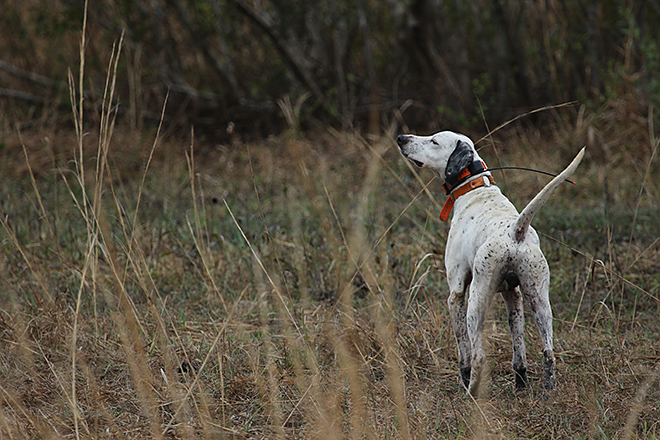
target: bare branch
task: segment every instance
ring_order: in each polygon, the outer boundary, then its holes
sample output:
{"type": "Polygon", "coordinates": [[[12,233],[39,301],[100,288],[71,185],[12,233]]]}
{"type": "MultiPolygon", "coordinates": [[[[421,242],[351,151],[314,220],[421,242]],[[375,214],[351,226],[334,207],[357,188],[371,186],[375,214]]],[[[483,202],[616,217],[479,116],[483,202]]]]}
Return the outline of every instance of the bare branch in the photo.
{"type": "MultiPolygon", "coordinates": [[[[0,70],[3,70],[17,77],[24,78],[29,80],[46,86],[50,86],[55,83],[52,79],[36,73],[23,70],[4,61],[0,60],[0,70]]],[[[63,82],[62,84],[66,86],[63,82]]]]}
{"type": "Polygon", "coordinates": [[[236,92],[238,86],[238,82],[235,76],[232,68],[230,64],[224,60],[222,60],[211,46],[204,36],[200,35],[191,16],[180,0],[166,0],[170,5],[175,8],[181,21],[188,31],[197,46],[202,52],[213,69],[219,74],[223,81],[226,89],[225,93],[231,103],[235,103],[238,100],[236,92]]]}
{"type": "Polygon", "coordinates": [[[43,103],[47,100],[45,97],[26,92],[18,90],[7,89],[5,88],[0,88],[0,96],[9,97],[35,103],[43,103]]]}
{"type": "Polygon", "coordinates": [[[282,57],[284,62],[288,64],[295,77],[312,92],[317,99],[322,102],[324,101],[324,95],[318,85],[317,85],[308,69],[298,59],[285,40],[279,36],[267,19],[257,12],[243,0],[234,0],[237,7],[261,29],[264,31],[282,57]]]}

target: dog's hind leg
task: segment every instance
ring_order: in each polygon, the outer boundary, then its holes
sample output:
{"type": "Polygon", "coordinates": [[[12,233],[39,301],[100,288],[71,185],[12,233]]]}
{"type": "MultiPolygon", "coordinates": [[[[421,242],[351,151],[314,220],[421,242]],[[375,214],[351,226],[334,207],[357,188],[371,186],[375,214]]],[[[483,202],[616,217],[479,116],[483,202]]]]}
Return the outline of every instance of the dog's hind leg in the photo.
{"type": "Polygon", "coordinates": [[[523,300],[519,288],[515,288],[501,292],[503,298],[506,306],[509,327],[511,334],[513,349],[513,355],[512,364],[515,375],[515,384],[517,389],[526,388],[528,384],[527,373],[527,369],[526,350],[524,338],[524,319],[523,300]]]}
{"type": "Polygon", "coordinates": [[[543,358],[543,384],[546,391],[552,391],[556,388],[555,367],[555,359],[553,347],[552,311],[549,299],[549,281],[550,277],[547,262],[539,251],[540,258],[530,259],[533,263],[529,268],[534,274],[534,276],[521,276],[521,290],[524,296],[525,300],[533,315],[544,347],[543,358]]]}
{"type": "Polygon", "coordinates": [[[475,277],[470,285],[467,312],[467,328],[470,341],[471,351],[471,373],[468,391],[472,396],[477,397],[480,393],[481,375],[486,358],[483,346],[483,326],[491,299],[497,290],[495,286],[491,286],[489,277],[475,273],[475,277]]]}

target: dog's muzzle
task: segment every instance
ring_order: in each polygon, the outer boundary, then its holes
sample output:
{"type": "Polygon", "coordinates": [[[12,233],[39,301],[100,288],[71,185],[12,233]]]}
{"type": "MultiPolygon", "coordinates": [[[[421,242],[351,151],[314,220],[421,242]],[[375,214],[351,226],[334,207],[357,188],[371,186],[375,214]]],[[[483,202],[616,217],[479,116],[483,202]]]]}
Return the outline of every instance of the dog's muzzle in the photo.
{"type": "Polygon", "coordinates": [[[406,145],[410,143],[411,139],[409,136],[403,135],[399,135],[397,138],[397,144],[402,155],[411,161],[417,166],[421,168],[422,166],[423,168],[424,163],[409,157],[406,151],[405,150],[406,145]]]}
{"type": "Polygon", "coordinates": [[[408,136],[404,135],[399,135],[397,138],[397,143],[399,147],[400,148],[401,148],[410,142],[410,138],[408,136]]]}

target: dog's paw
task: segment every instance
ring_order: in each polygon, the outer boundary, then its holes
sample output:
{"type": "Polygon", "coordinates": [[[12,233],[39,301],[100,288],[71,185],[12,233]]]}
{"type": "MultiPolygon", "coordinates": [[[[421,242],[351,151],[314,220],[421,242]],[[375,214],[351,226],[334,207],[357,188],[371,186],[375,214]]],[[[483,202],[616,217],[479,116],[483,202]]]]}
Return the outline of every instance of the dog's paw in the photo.
{"type": "Polygon", "coordinates": [[[470,382],[471,368],[472,367],[461,367],[460,369],[460,373],[461,377],[460,380],[460,384],[463,390],[466,391],[469,389],[470,382]]]}
{"type": "Polygon", "coordinates": [[[517,390],[522,390],[528,388],[529,384],[527,373],[527,368],[521,366],[521,368],[514,370],[515,380],[515,386],[517,390]]]}

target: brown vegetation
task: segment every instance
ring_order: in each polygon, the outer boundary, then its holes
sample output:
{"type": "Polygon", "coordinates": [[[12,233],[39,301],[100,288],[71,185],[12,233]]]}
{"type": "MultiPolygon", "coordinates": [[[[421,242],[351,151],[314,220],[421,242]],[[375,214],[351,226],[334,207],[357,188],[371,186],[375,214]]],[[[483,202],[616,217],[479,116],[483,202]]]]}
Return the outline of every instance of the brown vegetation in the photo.
{"type": "MultiPolygon", "coordinates": [[[[509,336],[502,304],[496,300],[488,319],[489,392],[476,402],[460,393],[454,339],[447,317],[442,256],[447,226],[438,220],[440,181],[402,161],[392,140],[400,127],[409,125],[405,106],[381,113],[387,125],[369,135],[357,129],[300,131],[303,102],[282,98],[278,108],[290,130],[258,141],[242,126],[222,124],[223,138],[172,125],[133,118],[138,100],[155,116],[168,106],[165,95],[132,95],[126,114],[115,105],[133,85],[121,75],[121,60],[140,58],[118,40],[111,56],[92,28],[87,52],[106,54],[102,66],[72,67],[71,84],[63,89],[73,109],[64,114],[58,97],[27,107],[22,97],[3,100],[0,142],[0,217],[0,438],[660,438],[660,241],[657,113],[633,86],[623,87],[594,108],[584,104],[543,109],[545,123],[535,128],[525,117],[498,130],[467,128],[490,166],[517,165],[558,172],[585,143],[588,153],[575,178],[577,186],[562,186],[535,219],[552,275],[551,298],[555,315],[558,392],[544,396],[539,383],[540,345],[532,323],[526,319],[532,389],[522,393],[514,392],[509,336]]],[[[519,208],[544,185],[546,177],[517,172],[497,173],[497,182],[519,208]]]]}

